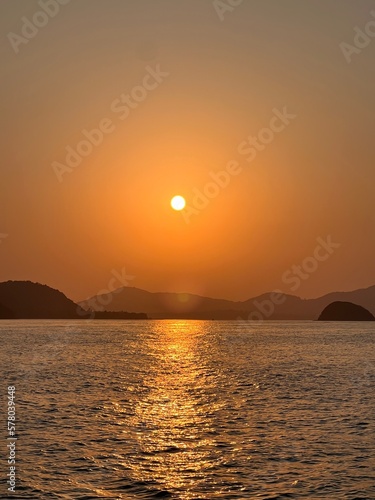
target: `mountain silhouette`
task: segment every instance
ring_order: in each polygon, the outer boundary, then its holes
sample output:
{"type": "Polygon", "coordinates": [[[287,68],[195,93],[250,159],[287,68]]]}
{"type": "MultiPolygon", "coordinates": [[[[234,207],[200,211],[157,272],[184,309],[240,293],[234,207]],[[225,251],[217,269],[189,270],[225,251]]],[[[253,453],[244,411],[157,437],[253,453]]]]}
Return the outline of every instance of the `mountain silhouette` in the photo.
{"type": "Polygon", "coordinates": [[[93,314],[91,312],[84,309],[68,298],[61,292],[48,286],[28,281],[7,281],[0,284],[0,319],[86,319],[90,318],[103,319],[147,319],[147,314],[128,313],[123,311],[113,312],[105,311],[93,314]]]}
{"type": "Polygon", "coordinates": [[[234,301],[212,298],[186,293],[154,293],[132,287],[120,288],[110,293],[93,297],[77,304],[68,298],[63,293],[48,286],[28,281],[10,281],[0,283],[0,319],[7,319],[140,319],[200,319],[209,320],[213,319],[226,320],[240,319],[245,320],[268,320],[314,320],[319,318],[322,311],[333,302],[349,302],[360,305],[373,314],[375,313],[375,286],[350,292],[335,292],[316,299],[304,299],[288,294],[264,294],[245,301],[234,301]]]}
{"type": "Polygon", "coordinates": [[[361,306],[350,302],[337,301],[332,303],[325,307],[317,320],[324,321],[375,321],[375,317],[368,310],[361,306]]]}
{"type": "Polygon", "coordinates": [[[350,292],[334,292],[316,299],[304,299],[288,294],[276,294],[268,293],[243,301],[233,301],[221,299],[215,299],[187,293],[177,293],[151,292],[133,287],[120,288],[111,293],[92,297],[78,303],[85,309],[91,308],[98,311],[108,308],[112,311],[130,310],[137,312],[145,311],[150,318],[161,319],[165,318],[178,319],[182,318],[189,319],[241,319],[315,320],[326,306],[332,302],[342,300],[357,303],[375,313],[375,286],[350,292]]]}
{"type": "Polygon", "coordinates": [[[40,318],[47,319],[71,319],[77,318],[80,311],[83,315],[83,310],[74,303],[61,292],[44,285],[27,281],[9,281],[0,283],[0,303],[13,313],[13,317],[19,319],[36,319],[40,318]]]}

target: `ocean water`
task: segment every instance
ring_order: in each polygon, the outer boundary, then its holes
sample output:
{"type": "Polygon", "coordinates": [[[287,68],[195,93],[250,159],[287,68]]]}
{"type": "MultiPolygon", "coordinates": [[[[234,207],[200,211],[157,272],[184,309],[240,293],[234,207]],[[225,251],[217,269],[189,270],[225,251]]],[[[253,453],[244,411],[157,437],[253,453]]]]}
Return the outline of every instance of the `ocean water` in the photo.
{"type": "Polygon", "coordinates": [[[3,439],[1,460],[0,498],[33,499],[149,499],[160,498],[183,499],[375,499],[375,404],[374,400],[375,326],[370,323],[268,322],[262,324],[218,321],[172,321],[0,321],[3,405],[1,422],[3,439]],[[7,492],[7,389],[12,384],[16,389],[16,493],[7,492]]]}

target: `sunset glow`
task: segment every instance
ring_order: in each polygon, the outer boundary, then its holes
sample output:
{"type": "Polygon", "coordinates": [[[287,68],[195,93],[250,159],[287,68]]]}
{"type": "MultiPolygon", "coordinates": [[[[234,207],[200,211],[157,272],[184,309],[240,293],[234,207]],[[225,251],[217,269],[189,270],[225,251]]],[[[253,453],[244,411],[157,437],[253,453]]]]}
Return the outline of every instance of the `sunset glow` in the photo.
{"type": "Polygon", "coordinates": [[[183,210],[186,204],[185,200],[182,196],[178,195],[177,195],[173,197],[171,201],[171,205],[174,210],[179,211],[183,210]]]}
{"type": "Polygon", "coordinates": [[[0,246],[0,364],[3,368],[3,458],[0,498],[161,498],[218,500],[266,498],[321,499],[375,498],[373,481],[375,434],[373,387],[375,351],[375,197],[374,98],[375,8],[373,0],[189,0],[0,0],[1,54],[1,133],[0,246]]]}

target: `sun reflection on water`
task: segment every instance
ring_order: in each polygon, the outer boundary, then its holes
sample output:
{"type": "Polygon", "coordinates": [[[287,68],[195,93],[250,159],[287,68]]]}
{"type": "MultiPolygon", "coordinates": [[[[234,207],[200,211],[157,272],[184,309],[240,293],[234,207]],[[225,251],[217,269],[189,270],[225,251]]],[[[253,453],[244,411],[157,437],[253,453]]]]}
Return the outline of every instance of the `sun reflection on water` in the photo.
{"type": "Polygon", "coordinates": [[[143,396],[135,405],[133,416],[126,424],[132,428],[135,435],[136,451],[130,463],[134,479],[141,481],[151,481],[168,489],[183,491],[183,498],[193,498],[189,493],[189,485],[206,479],[205,471],[216,466],[219,457],[212,456],[215,442],[213,417],[219,406],[215,401],[214,395],[217,390],[217,375],[215,369],[206,364],[206,360],[202,359],[200,346],[202,342],[207,342],[207,335],[202,322],[183,321],[169,322],[166,328],[166,321],[155,324],[155,335],[148,338],[144,347],[152,357],[142,384],[148,389],[143,396]]]}

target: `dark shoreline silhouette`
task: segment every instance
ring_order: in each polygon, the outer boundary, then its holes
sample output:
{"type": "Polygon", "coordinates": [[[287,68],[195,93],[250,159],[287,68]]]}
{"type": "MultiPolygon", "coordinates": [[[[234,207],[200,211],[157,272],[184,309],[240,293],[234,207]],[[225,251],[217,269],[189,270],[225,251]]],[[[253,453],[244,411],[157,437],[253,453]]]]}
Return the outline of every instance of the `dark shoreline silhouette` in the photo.
{"type": "Polygon", "coordinates": [[[185,319],[210,320],[317,320],[324,308],[331,303],[342,299],[359,304],[375,314],[375,286],[351,292],[340,292],[332,293],[316,299],[302,299],[293,295],[272,293],[263,295],[241,302],[203,297],[192,294],[166,293],[154,293],[132,287],[121,288],[114,291],[110,297],[106,295],[93,297],[78,304],[66,297],[63,293],[48,286],[28,281],[10,281],[0,283],[0,319],[185,319]]]}

